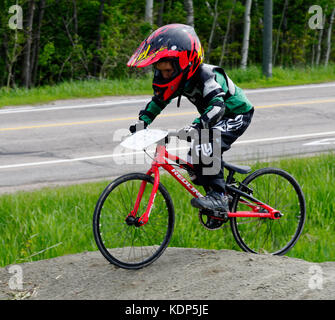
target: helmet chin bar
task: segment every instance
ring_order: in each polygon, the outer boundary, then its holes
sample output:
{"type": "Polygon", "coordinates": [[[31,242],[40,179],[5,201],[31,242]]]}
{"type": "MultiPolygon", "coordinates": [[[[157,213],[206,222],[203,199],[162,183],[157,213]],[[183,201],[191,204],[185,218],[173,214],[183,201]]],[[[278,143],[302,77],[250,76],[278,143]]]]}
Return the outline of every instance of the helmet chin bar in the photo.
{"type": "Polygon", "coordinates": [[[155,96],[161,100],[166,101],[170,99],[174,96],[179,89],[181,89],[178,100],[177,106],[179,107],[180,103],[181,96],[183,93],[185,84],[187,80],[189,71],[190,70],[190,66],[189,65],[186,69],[179,72],[177,76],[173,78],[169,79],[162,79],[165,81],[160,81],[161,75],[160,78],[154,78],[153,85],[154,93],[155,91],[155,96]]]}
{"type": "Polygon", "coordinates": [[[172,81],[182,72],[182,68],[181,70],[179,63],[178,58],[163,58],[154,64],[154,68],[156,64],[162,62],[169,62],[171,63],[174,70],[173,74],[172,75],[169,79],[164,79],[160,70],[156,69],[154,69],[154,82],[161,85],[170,83],[172,81]]]}

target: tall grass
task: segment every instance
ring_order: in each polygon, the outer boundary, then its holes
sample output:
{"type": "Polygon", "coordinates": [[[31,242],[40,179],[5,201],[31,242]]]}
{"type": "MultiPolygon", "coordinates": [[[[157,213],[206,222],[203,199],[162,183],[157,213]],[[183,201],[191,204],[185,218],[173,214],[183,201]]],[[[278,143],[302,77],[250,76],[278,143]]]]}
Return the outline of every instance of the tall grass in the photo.
{"type": "MultiPolygon", "coordinates": [[[[110,96],[152,94],[152,76],[150,72],[146,77],[105,80],[94,80],[70,81],[52,86],[46,86],[29,89],[17,88],[19,89],[10,89],[4,88],[0,89],[0,107],[12,105],[41,104],[56,100],[79,98],[94,98],[104,96],[110,96]]],[[[315,67],[295,67],[289,68],[273,67],[273,77],[267,79],[262,73],[261,66],[250,66],[246,70],[236,69],[226,70],[230,77],[240,88],[249,89],[264,87],[283,86],[334,81],[335,77],[335,63],[330,63],[327,68],[323,66],[315,67]]]]}
{"type": "MultiPolygon", "coordinates": [[[[12,194],[0,196],[0,266],[11,264],[50,258],[62,255],[86,251],[97,250],[92,233],[92,217],[96,201],[108,182],[103,182],[53,188],[46,188],[31,192],[19,192],[12,194]]],[[[308,158],[287,159],[266,163],[262,162],[251,165],[253,169],[269,166],[279,167],[291,173],[301,185],[305,195],[307,208],[307,216],[303,234],[293,249],[287,255],[315,262],[335,261],[335,154],[331,153],[308,158]]],[[[208,231],[199,224],[197,210],[191,207],[189,202],[191,198],[174,179],[166,175],[162,175],[162,182],[170,193],[174,202],[176,214],[175,230],[171,241],[170,246],[185,247],[240,250],[235,243],[228,224],[224,230],[208,231]]]]}

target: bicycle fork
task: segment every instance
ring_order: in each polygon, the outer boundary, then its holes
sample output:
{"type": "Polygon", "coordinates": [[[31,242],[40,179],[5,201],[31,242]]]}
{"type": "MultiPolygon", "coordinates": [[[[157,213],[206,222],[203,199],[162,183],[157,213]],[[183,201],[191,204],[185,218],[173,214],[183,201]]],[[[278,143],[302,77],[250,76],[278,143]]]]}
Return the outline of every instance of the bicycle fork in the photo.
{"type": "Polygon", "coordinates": [[[153,188],[151,192],[146,210],[140,217],[136,218],[137,213],[144,193],[147,183],[147,181],[142,181],[140,187],[135,203],[134,208],[126,218],[126,222],[129,224],[133,224],[137,227],[145,225],[148,221],[157,192],[159,184],[160,177],[159,175],[159,171],[157,166],[152,166],[152,168],[146,174],[152,176],[150,175],[154,174],[154,181],[153,188]]]}

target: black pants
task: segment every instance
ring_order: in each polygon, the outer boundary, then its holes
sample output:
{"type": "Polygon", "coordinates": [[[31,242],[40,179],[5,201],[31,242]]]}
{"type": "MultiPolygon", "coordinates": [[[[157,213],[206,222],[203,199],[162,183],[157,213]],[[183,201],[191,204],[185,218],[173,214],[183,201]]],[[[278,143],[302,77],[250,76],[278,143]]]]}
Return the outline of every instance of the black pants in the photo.
{"type": "Polygon", "coordinates": [[[232,144],[243,134],[250,124],[254,113],[254,109],[249,111],[249,112],[231,117],[223,117],[216,125],[209,129],[205,129],[199,130],[199,134],[192,142],[191,147],[188,153],[188,161],[193,164],[194,170],[194,174],[190,175],[191,179],[195,184],[204,186],[206,190],[212,189],[216,191],[223,192],[225,191],[225,183],[223,174],[222,157],[222,153],[230,149],[232,144]]]}

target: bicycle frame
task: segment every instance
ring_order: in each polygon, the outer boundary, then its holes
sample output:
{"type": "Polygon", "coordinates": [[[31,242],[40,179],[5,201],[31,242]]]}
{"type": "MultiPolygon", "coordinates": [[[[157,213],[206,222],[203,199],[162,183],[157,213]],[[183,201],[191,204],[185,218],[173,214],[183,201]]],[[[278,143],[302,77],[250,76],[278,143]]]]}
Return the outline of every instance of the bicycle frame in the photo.
{"type": "MultiPolygon", "coordinates": [[[[153,188],[151,193],[146,211],[142,214],[137,223],[138,226],[144,225],[148,222],[153,203],[158,189],[160,178],[159,168],[161,167],[169,173],[194,197],[202,197],[203,195],[186,179],[182,175],[179,171],[170,164],[169,164],[167,160],[171,160],[175,162],[178,167],[184,169],[189,168],[193,169],[193,165],[179,158],[178,156],[169,154],[166,149],[165,145],[159,143],[156,148],[156,153],[150,168],[146,174],[151,176],[154,175],[154,181],[153,188]]],[[[262,218],[278,219],[281,217],[281,213],[271,207],[239,189],[231,185],[227,184],[227,189],[231,192],[239,195],[251,201],[251,202],[242,199],[238,200],[252,209],[251,211],[246,211],[228,212],[228,218],[239,217],[262,218]]],[[[133,209],[129,215],[136,217],[137,212],[145,189],[147,183],[146,181],[142,181],[138,195],[133,209]]]]}

